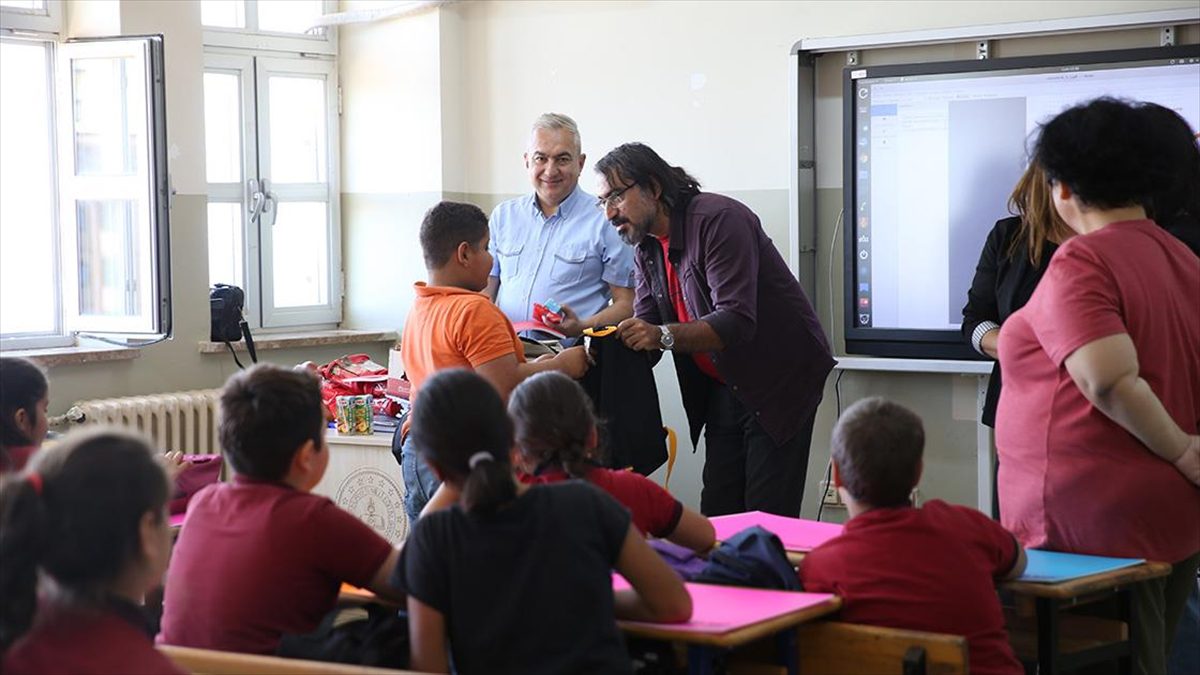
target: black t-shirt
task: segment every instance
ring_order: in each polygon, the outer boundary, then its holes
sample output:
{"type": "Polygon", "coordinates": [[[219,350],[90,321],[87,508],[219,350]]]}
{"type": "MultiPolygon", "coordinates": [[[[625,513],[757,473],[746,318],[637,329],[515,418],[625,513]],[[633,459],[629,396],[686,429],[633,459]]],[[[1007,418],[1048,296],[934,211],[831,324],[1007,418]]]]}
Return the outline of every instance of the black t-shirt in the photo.
{"type": "Polygon", "coordinates": [[[455,671],[465,673],[628,673],[631,669],[621,635],[615,624],[611,573],[630,524],[630,515],[614,499],[586,482],[574,481],[531,487],[512,504],[489,516],[471,516],[458,507],[421,517],[406,542],[392,583],[444,615],[455,671]]]}

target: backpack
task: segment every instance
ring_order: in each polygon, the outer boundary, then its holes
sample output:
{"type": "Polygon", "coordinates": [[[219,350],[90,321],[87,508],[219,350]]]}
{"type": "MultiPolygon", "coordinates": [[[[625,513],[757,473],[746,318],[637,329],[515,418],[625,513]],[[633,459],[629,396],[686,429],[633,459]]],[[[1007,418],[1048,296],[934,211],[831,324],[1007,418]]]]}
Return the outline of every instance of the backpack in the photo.
{"type": "Polygon", "coordinates": [[[408,616],[406,612],[377,603],[367,603],[362,605],[342,606],[328,613],[315,631],[302,635],[284,635],[276,652],[277,656],[384,668],[405,669],[409,664],[408,616]]]}
{"type": "Polygon", "coordinates": [[[244,337],[252,363],[257,363],[256,349],[248,325],[243,316],[244,302],[244,291],[236,286],[219,283],[210,288],[210,340],[214,342],[224,342],[228,348],[239,368],[243,367],[234,351],[231,343],[240,341],[244,337]]]}
{"type": "Polygon", "coordinates": [[[654,539],[649,541],[649,545],[655,550],[668,566],[680,576],[683,581],[693,581],[707,566],[707,561],[688,548],[673,543],[664,539],[654,539]]]}
{"type": "Polygon", "coordinates": [[[781,590],[800,591],[801,587],[796,570],[788,560],[780,539],[774,534],[757,525],[745,529],[729,538],[710,554],[708,565],[693,581],[704,583],[781,590]]]}

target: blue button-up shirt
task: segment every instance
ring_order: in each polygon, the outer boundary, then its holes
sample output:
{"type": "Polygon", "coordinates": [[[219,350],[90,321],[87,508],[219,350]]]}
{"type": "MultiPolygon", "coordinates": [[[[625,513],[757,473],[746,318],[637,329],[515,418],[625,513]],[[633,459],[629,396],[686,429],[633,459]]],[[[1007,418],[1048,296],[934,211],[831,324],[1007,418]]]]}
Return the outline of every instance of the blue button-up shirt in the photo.
{"type": "Polygon", "coordinates": [[[581,319],[593,315],[607,306],[611,298],[610,285],[633,288],[634,250],[620,240],[616,230],[595,206],[596,198],[577,187],[560,205],[556,213],[547,219],[537,205],[536,193],[503,202],[492,212],[490,220],[491,235],[489,249],[494,258],[491,275],[500,279],[496,303],[513,323],[533,320],[532,303],[544,303],[550,298],[570,306],[581,319]]]}

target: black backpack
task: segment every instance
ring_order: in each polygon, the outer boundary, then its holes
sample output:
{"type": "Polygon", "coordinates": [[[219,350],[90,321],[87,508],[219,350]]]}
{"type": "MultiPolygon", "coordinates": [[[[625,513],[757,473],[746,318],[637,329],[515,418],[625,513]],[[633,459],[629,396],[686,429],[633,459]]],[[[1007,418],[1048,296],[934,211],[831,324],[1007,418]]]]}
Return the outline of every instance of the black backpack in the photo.
{"type": "Polygon", "coordinates": [[[315,631],[302,635],[284,635],[276,652],[276,656],[406,670],[409,664],[409,637],[407,612],[378,603],[367,603],[362,605],[342,606],[328,613],[315,631]]]}
{"type": "Polygon", "coordinates": [[[801,587],[796,570],[788,560],[780,539],[774,534],[757,525],[743,530],[726,540],[710,554],[708,564],[693,581],[703,583],[781,590],[800,591],[801,587]]]}
{"type": "Polygon", "coordinates": [[[210,340],[214,342],[224,342],[228,348],[239,368],[243,367],[237,357],[231,343],[240,341],[244,337],[252,363],[257,363],[256,351],[248,325],[243,316],[244,304],[244,291],[236,286],[218,283],[210,289],[210,311],[211,317],[210,340]]]}

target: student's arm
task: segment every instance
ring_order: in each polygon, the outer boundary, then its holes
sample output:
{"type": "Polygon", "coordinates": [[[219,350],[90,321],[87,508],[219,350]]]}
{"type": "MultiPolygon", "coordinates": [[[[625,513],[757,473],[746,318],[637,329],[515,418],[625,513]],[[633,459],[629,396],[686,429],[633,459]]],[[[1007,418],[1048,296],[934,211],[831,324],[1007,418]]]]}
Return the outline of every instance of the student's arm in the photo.
{"type": "Polygon", "coordinates": [[[1196,444],[1196,438],[1186,433],[1170,415],[1158,397],[1140,375],[1137,350],[1128,334],[1122,333],[1094,340],[1077,349],[1066,358],[1064,364],[1073,381],[1091,404],[1134,436],[1159,457],[1174,464],[1193,483],[1200,485],[1200,464],[1192,451],[1196,444]]]}
{"type": "Polygon", "coordinates": [[[410,595],[407,600],[407,607],[409,618],[410,648],[410,668],[417,671],[435,673],[449,673],[449,666],[447,652],[445,620],[442,613],[418,600],[410,595]]]}
{"type": "Polygon", "coordinates": [[[616,618],[640,621],[667,623],[686,622],[692,615],[692,603],[691,598],[679,577],[645,541],[631,523],[626,533],[615,567],[632,584],[632,589],[615,592],[615,609],[616,618]]]}
{"type": "Polygon", "coordinates": [[[489,276],[487,284],[484,293],[492,302],[496,301],[500,280],[498,276],[489,276]]]}
{"type": "Polygon", "coordinates": [[[602,328],[610,325],[614,326],[633,315],[634,295],[634,289],[609,284],[613,301],[606,307],[590,317],[578,317],[568,305],[562,305],[563,319],[556,327],[566,335],[574,337],[580,335],[585,328],[602,328]]]}
{"type": "Polygon", "coordinates": [[[1014,537],[1013,542],[1017,550],[1017,554],[1016,559],[1012,567],[1001,579],[1006,581],[1015,579],[1021,576],[1026,569],[1028,560],[1027,555],[1024,549],[1014,537]]]}
{"type": "Polygon", "coordinates": [[[439,485],[434,494],[426,504],[419,514],[419,518],[422,518],[429,514],[449,508],[457,502],[461,494],[460,490],[447,483],[444,482],[439,485]]]}
{"type": "Polygon", "coordinates": [[[573,379],[579,379],[586,373],[588,366],[587,353],[581,345],[563,350],[551,359],[520,363],[514,354],[507,354],[475,367],[475,371],[494,386],[505,400],[517,384],[535,373],[547,370],[556,370],[564,373],[573,379]]]}
{"type": "Polygon", "coordinates": [[[688,548],[701,554],[707,554],[715,546],[715,530],[708,518],[684,506],[679,522],[667,538],[671,542],[688,548]]]}
{"type": "Polygon", "coordinates": [[[405,596],[391,584],[390,580],[396,568],[400,554],[401,548],[397,547],[392,550],[373,576],[368,586],[368,590],[381,597],[393,600],[403,600],[405,596]]]}

